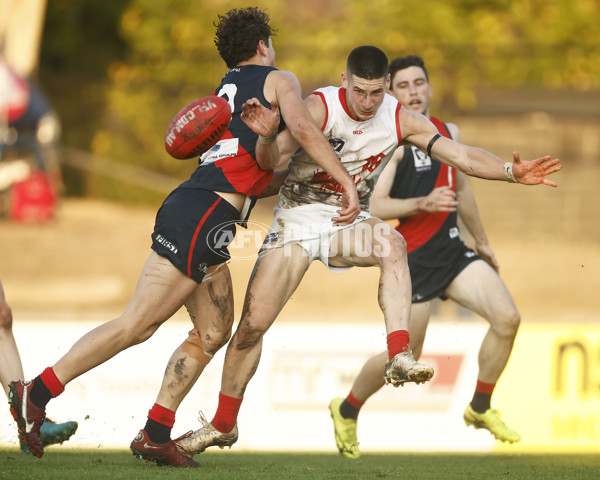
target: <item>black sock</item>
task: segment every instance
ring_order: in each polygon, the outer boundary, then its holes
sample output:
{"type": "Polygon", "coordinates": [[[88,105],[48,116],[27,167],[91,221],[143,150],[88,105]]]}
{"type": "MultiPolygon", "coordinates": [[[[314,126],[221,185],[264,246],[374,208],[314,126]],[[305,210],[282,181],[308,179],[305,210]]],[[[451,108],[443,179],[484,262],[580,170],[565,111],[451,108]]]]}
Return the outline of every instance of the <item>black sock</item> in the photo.
{"type": "Polygon", "coordinates": [[[340,412],[341,416],[347,419],[352,419],[357,420],[358,415],[360,411],[360,408],[353,407],[345,398],[343,402],[340,406],[340,412]]]}
{"type": "Polygon", "coordinates": [[[34,379],[33,386],[30,392],[30,399],[33,404],[40,409],[44,409],[49,401],[53,398],[50,391],[42,381],[40,376],[38,376],[34,379]]]}
{"type": "Polygon", "coordinates": [[[144,428],[150,440],[151,441],[158,444],[163,444],[167,443],[172,439],[170,438],[171,432],[171,427],[164,425],[153,420],[148,418],[147,422],[144,428]]]}
{"type": "Polygon", "coordinates": [[[473,398],[471,402],[471,406],[475,412],[480,413],[484,413],[491,408],[491,394],[487,394],[475,391],[473,398]]]}

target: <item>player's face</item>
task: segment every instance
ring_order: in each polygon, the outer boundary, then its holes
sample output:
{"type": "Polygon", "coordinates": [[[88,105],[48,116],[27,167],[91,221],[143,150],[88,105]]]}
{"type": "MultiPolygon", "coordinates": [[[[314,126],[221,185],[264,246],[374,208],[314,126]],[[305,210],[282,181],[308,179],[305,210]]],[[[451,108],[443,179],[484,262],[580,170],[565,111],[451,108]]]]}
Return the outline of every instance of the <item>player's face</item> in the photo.
{"type": "Polygon", "coordinates": [[[397,71],[394,76],[391,83],[391,92],[400,103],[410,110],[429,116],[429,106],[433,91],[432,85],[427,81],[425,73],[422,68],[416,66],[412,66],[401,70],[397,71]]]}
{"type": "Polygon", "coordinates": [[[386,91],[389,86],[389,75],[378,79],[369,80],[358,77],[353,74],[348,75],[344,72],[342,75],[342,84],[346,91],[346,102],[351,115],[356,119],[360,121],[365,121],[373,117],[382,103],[384,99],[386,91]]]}

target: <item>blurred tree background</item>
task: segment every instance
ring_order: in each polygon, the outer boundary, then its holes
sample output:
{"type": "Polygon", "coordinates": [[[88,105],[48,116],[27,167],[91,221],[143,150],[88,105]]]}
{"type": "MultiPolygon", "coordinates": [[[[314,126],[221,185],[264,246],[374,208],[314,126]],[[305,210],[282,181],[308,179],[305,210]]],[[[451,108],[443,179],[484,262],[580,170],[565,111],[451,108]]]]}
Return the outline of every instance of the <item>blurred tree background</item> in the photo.
{"type": "MultiPolygon", "coordinates": [[[[391,57],[415,53],[424,57],[435,85],[434,110],[440,117],[470,113],[477,108],[480,89],[496,89],[549,91],[558,96],[573,92],[596,92],[600,90],[600,0],[457,0],[450,2],[443,0],[264,0],[250,3],[266,10],[278,32],[274,39],[278,67],[296,73],[306,94],[319,85],[338,84],[348,51],[360,44],[376,44],[391,57]]],[[[93,0],[52,0],[48,2],[39,75],[63,122],[63,144],[126,165],[138,166],[175,178],[175,185],[193,170],[196,161],[179,162],[164,153],[163,134],[173,115],[191,100],[211,93],[227,70],[213,43],[215,18],[229,9],[248,5],[226,0],[112,0],[104,3],[93,0]]],[[[94,195],[134,202],[159,202],[165,194],[75,169],[65,167],[65,182],[68,195],[94,195]]]]}

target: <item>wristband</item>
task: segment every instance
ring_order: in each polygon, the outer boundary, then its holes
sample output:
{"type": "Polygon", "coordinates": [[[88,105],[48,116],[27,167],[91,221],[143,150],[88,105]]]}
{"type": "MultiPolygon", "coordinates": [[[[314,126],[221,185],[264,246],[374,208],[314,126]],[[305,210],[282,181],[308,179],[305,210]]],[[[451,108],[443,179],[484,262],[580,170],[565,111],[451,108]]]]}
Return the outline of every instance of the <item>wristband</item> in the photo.
{"type": "Polygon", "coordinates": [[[505,180],[510,183],[517,183],[517,181],[514,176],[513,171],[513,163],[509,162],[505,162],[504,166],[503,167],[503,172],[505,180]]]}
{"type": "Polygon", "coordinates": [[[431,156],[431,150],[433,145],[441,136],[439,133],[433,136],[427,146],[427,154],[430,158],[431,156]]]}
{"type": "Polygon", "coordinates": [[[277,137],[278,133],[278,129],[275,129],[269,136],[265,137],[259,135],[259,140],[261,144],[265,145],[269,145],[275,141],[277,137]]]}

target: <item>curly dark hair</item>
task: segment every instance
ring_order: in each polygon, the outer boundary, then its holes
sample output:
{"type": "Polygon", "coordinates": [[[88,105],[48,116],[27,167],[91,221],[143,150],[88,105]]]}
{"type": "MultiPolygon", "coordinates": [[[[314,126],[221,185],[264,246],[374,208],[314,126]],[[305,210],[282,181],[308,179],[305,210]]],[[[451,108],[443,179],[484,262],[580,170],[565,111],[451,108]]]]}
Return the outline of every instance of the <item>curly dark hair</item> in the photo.
{"type": "Polygon", "coordinates": [[[218,20],[214,22],[216,31],[214,43],[228,68],[232,68],[240,63],[253,57],[256,53],[257,47],[260,40],[268,44],[269,37],[274,35],[277,30],[269,25],[269,16],[256,7],[250,7],[241,9],[232,9],[224,15],[218,15],[218,20]]]}

